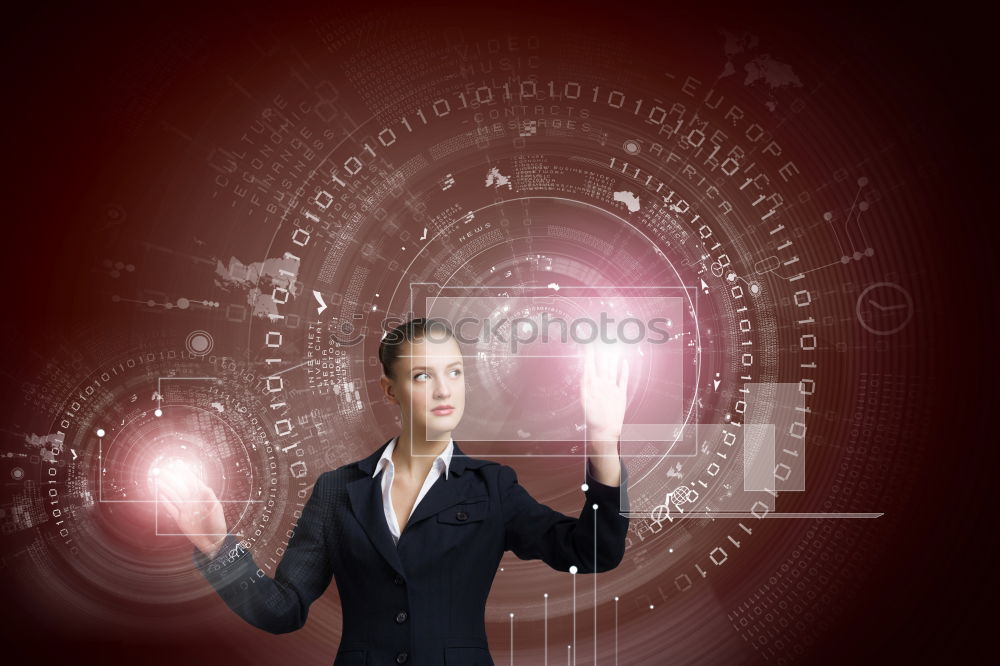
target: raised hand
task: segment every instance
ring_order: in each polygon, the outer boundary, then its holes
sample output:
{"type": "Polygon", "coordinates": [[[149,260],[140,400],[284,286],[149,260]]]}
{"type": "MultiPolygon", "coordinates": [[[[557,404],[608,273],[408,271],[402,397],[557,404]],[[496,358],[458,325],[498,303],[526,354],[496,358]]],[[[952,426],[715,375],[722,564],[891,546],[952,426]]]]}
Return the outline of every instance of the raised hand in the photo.
{"type": "Polygon", "coordinates": [[[161,469],[157,478],[158,498],[180,529],[196,547],[209,557],[215,556],[227,533],[227,527],[222,505],[211,488],[205,484],[190,470],[183,465],[161,469]]]}
{"type": "Polygon", "coordinates": [[[597,455],[617,455],[617,445],[622,430],[627,400],[627,392],[629,372],[628,361],[623,358],[617,345],[599,342],[584,345],[584,369],[581,387],[581,397],[585,406],[587,438],[590,450],[597,455]]]}

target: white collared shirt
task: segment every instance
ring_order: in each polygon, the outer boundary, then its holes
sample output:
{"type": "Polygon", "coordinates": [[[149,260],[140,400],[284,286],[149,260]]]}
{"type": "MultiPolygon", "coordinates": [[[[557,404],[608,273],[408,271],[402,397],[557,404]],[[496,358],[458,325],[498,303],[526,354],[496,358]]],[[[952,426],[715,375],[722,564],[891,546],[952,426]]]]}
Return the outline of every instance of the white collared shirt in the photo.
{"type": "MultiPolygon", "coordinates": [[[[383,452],[374,469],[373,478],[385,467],[385,472],[381,480],[381,490],[385,517],[394,543],[398,543],[400,532],[396,514],[391,499],[391,492],[394,475],[394,465],[391,457],[399,436],[392,439],[383,452]]],[[[454,448],[454,442],[452,438],[444,451],[435,458],[433,464],[426,477],[407,519],[411,516],[416,507],[432,486],[443,474],[447,481],[448,472],[454,448]]]]}

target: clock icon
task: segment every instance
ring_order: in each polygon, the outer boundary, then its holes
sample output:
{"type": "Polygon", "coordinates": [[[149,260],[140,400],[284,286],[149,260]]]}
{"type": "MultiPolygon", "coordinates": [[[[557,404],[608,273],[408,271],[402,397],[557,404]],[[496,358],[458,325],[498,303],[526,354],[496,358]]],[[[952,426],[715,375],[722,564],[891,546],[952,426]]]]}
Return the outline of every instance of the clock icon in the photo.
{"type": "Polygon", "coordinates": [[[871,333],[878,335],[888,335],[898,332],[909,322],[913,314],[913,301],[909,293],[897,284],[886,282],[879,282],[868,286],[859,295],[856,306],[856,314],[860,324],[871,333]]]}

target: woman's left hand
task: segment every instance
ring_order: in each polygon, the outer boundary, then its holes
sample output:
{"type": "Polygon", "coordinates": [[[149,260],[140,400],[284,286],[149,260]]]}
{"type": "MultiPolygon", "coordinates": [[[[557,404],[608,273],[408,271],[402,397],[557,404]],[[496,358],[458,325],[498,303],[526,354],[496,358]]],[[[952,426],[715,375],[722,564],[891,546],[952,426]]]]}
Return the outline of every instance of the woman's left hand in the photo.
{"type": "Polygon", "coordinates": [[[596,455],[617,455],[617,446],[622,430],[627,400],[629,368],[627,359],[621,358],[620,349],[614,344],[593,343],[584,345],[584,367],[581,394],[585,409],[587,438],[590,451],[596,455]],[[619,374],[619,361],[622,369],[619,374]]]}

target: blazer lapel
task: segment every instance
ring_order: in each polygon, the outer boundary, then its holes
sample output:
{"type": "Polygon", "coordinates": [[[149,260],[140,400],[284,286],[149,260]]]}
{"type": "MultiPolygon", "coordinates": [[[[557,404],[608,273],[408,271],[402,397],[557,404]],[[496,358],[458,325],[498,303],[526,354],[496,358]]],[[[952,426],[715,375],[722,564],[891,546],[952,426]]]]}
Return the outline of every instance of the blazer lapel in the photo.
{"type": "Polygon", "coordinates": [[[449,479],[445,479],[444,475],[440,476],[417,505],[410,517],[401,537],[405,536],[406,529],[448,507],[466,499],[472,476],[462,475],[469,463],[469,459],[459,448],[455,441],[451,462],[449,466],[449,479]]]}
{"type": "MultiPolygon", "coordinates": [[[[377,550],[399,574],[405,575],[397,547],[393,542],[385,517],[381,489],[382,472],[376,477],[372,476],[376,464],[391,439],[370,455],[356,464],[363,474],[362,478],[349,482],[347,488],[352,510],[377,550]]],[[[487,462],[470,458],[461,451],[456,441],[449,467],[449,479],[441,475],[417,505],[401,535],[401,542],[411,526],[448,507],[466,499],[472,475],[462,476],[467,467],[475,467],[487,462]]]]}
{"type": "Polygon", "coordinates": [[[347,489],[352,510],[378,552],[401,575],[406,575],[386,522],[381,494],[381,473],[376,477],[372,477],[375,463],[379,460],[390,439],[371,455],[358,463],[358,467],[365,475],[361,478],[347,483],[347,489]]]}

